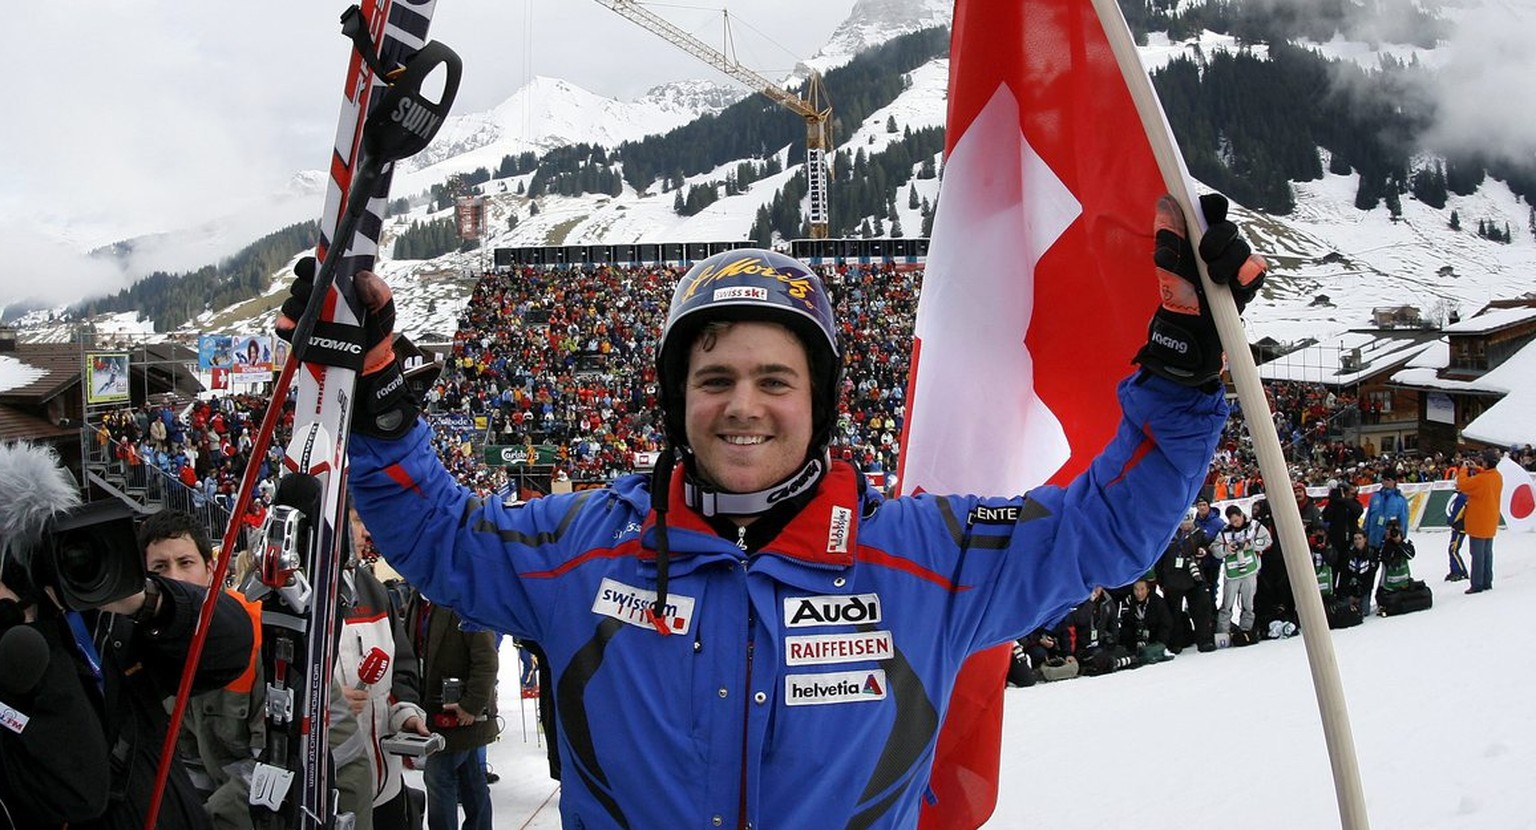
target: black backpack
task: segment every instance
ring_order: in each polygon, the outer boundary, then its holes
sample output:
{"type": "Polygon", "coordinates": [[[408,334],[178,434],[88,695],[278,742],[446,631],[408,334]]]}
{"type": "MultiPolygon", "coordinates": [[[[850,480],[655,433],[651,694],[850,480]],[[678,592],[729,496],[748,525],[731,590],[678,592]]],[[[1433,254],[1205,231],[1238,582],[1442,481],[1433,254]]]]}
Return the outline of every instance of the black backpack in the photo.
{"type": "Polygon", "coordinates": [[[1394,590],[1388,590],[1383,587],[1376,590],[1375,597],[1379,614],[1383,616],[1394,616],[1429,609],[1433,602],[1432,592],[1427,584],[1419,580],[1414,580],[1408,586],[1394,590]]]}

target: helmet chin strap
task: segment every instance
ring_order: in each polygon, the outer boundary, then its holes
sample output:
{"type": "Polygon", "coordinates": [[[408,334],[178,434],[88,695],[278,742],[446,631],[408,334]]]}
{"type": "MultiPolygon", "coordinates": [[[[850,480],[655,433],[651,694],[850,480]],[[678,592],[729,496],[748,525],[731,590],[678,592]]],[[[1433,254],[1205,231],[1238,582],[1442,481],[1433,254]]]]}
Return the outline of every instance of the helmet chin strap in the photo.
{"type": "Polygon", "coordinates": [[[825,475],[830,465],[830,454],[825,451],[819,455],[811,457],[795,474],[763,490],[747,493],[724,492],[699,482],[697,475],[690,464],[684,480],[683,493],[687,506],[706,517],[723,516],[753,516],[762,514],[777,505],[813,489],[825,475]]]}

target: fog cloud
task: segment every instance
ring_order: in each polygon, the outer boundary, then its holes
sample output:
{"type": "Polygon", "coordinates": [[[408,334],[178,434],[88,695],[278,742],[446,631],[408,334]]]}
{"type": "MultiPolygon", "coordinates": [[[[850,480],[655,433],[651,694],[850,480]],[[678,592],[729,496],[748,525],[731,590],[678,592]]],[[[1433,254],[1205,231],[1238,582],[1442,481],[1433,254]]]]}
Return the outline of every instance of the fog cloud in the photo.
{"type": "Polygon", "coordinates": [[[1424,138],[1431,147],[1443,150],[1464,150],[1515,162],[1536,170],[1536,1],[1495,0],[1463,11],[1449,41],[1442,46],[1446,56],[1428,89],[1438,107],[1437,121],[1424,138]]]}
{"type": "MultiPolygon", "coordinates": [[[[184,270],[214,262],[269,231],[320,214],[320,196],[294,215],[271,203],[272,194],[285,194],[295,172],[327,167],[348,46],[337,21],[346,3],[288,0],[241,4],[154,0],[48,0],[7,8],[7,113],[0,123],[0,306],[30,298],[61,303],[116,291],[150,269],[184,270]],[[193,232],[144,244],[126,272],[84,256],[89,249],[141,235],[190,228],[193,232]]],[[[509,97],[535,74],[564,78],[600,94],[629,99],[670,80],[720,77],[701,62],[589,0],[441,0],[431,34],[456,49],[466,61],[457,113],[488,109],[509,97]]],[[[767,72],[795,61],[770,45],[782,44],[808,58],[847,14],[854,0],[751,0],[733,6],[732,16],[764,28],[761,51],[741,58],[767,72]]],[[[719,43],[719,12],[665,8],[661,13],[705,40],[719,43]]]]}

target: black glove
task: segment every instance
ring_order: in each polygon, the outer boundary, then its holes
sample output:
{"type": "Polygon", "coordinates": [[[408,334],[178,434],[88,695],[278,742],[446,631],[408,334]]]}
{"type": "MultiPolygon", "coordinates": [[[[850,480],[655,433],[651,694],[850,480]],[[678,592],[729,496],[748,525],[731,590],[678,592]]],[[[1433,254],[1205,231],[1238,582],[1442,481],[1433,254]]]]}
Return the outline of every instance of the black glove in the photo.
{"type": "MultiPolygon", "coordinates": [[[[383,280],[371,272],[363,271],[354,276],[354,287],[366,310],[362,326],[363,356],[356,388],[356,406],[353,411],[352,428],[356,432],[386,438],[402,437],[415,422],[419,409],[409,392],[393,350],[393,329],[396,318],[396,309],[391,290],[383,280]]],[[[277,336],[291,343],[295,329],[313,293],[317,264],[314,257],[303,257],[295,266],[295,279],[283,304],[275,326],[277,336]]]]}
{"type": "MultiPolygon", "coordinates": [[[[1185,219],[1177,201],[1167,194],[1158,200],[1155,224],[1155,261],[1162,301],[1149,326],[1149,341],[1133,359],[1148,371],[1187,386],[1210,387],[1218,381],[1222,368],[1222,346],[1199,280],[1193,249],[1187,240],[1185,219]]],[[[1230,286],[1240,313],[1256,294],[1263,281],[1268,264],[1253,254],[1233,223],[1227,220],[1228,201],[1217,193],[1200,197],[1201,210],[1210,226],[1201,240],[1200,251],[1213,282],[1230,286]]]]}

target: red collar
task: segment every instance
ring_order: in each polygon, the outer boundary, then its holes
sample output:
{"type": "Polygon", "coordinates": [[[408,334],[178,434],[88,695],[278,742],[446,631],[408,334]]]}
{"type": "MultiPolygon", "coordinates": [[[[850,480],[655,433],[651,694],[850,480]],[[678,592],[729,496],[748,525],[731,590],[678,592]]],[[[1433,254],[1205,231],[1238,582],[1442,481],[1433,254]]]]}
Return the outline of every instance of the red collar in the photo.
{"type": "MultiPolygon", "coordinates": [[[[860,505],[858,482],[859,473],[846,463],[834,461],[808,504],[798,512],[775,538],[763,546],[761,553],[774,554],[802,562],[826,566],[847,567],[853,565],[860,505]]],[[[683,499],[683,467],[679,464],[674,470],[669,483],[669,509],[667,520],[669,529],[701,534],[714,539],[723,539],[704,517],[688,508],[683,499]]],[[[683,555],[700,552],[698,548],[687,544],[678,534],[669,539],[672,554],[683,555]]],[[[656,520],[656,511],[651,509],[644,520],[642,538],[649,539],[656,520]]],[[[654,560],[657,553],[647,544],[640,553],[642,559],[654,560]]]]}

